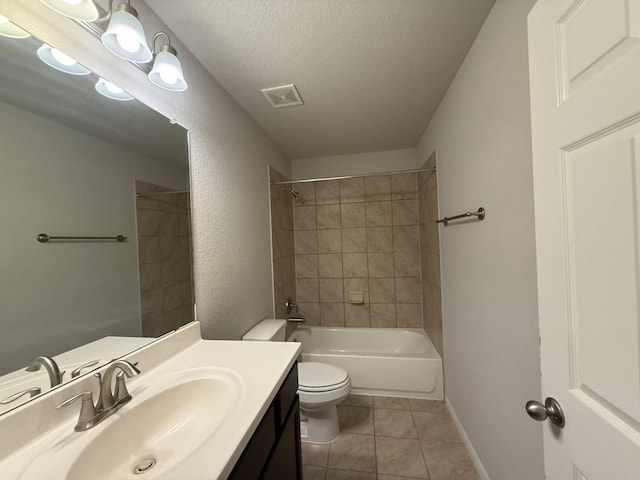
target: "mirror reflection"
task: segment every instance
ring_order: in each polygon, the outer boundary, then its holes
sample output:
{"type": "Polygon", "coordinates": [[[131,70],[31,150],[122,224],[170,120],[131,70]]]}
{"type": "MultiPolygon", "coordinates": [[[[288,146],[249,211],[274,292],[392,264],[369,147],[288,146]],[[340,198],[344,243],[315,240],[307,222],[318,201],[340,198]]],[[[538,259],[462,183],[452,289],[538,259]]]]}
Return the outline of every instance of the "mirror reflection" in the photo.
{"type": "Polygon", "coordinates": [[[0,99],[2,170],[0,177],[0,206],[3,229],[0,239],[1,276],[0,301],[0,414],[62,382],[66,382],[193,320],[193,294],[191,258],[189,181],[187,132],[110,82],[97,76],[65,54],[30,36],[6,36],[0,28],[0,99]]]}

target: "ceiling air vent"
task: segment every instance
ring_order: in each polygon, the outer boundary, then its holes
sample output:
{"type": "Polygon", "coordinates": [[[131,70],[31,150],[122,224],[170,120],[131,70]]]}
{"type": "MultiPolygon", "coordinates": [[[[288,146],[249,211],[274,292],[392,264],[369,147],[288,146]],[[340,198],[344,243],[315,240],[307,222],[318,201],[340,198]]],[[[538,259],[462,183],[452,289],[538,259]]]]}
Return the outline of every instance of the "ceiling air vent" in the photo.
{"type": "Polygon", "coordinates": [[[261,90],[262,92],[274,108],[280,108],[296,106],[304,103],[294,84],[264,89],[261,90]]]}

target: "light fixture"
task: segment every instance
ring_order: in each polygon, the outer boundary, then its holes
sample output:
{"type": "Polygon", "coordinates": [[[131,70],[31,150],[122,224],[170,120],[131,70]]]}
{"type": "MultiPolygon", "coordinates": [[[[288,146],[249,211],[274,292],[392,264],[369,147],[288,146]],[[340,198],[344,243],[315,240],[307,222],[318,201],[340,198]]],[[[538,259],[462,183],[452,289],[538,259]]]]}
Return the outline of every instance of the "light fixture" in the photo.
{"type": "Polygon", "coordinates": [[[171,45],[169,35],[164,32],[159,32],[154,36],[153,45],[155,57],[153,67],[148,76],[149,80],[158,87],[175,92],[185,91],[188,87],[184,78],[180,62],[177,57],[177,50],[171,45]],[[168,43],[161,45],[159,53],[155,53],[156,40],[163,35],[167,37],[168,43]]]}
{"type": "Polygon", "coordinates": [[[110,99],[120,101],[129,101],[135,98],[116,85],[101,78],[100,78],[95,86],[96,91],[102,95],[110,99]]]}
{"type": "Polygon", "coordinates": [[[138,63],[147,63],[153,58],[153,54],[147,45],[143,27],[139,20],[137,11],[130,4],[129,2],[120,4],[112,15],[107,29],[101,37],[102,42],[109,51],[120,58],[138,63]]]}
{"type": "Polygon", "coordinates": [[[85,67],[81,65],[75,60],[59,50],[53,48],[46,44],[44,44],[37,50],[37,54],[41,61],[42,61],[49,66],[57,70],[68,74],[77,75],[87,75],[91,73],[91,71],[85,67]]]}
{"type": "Polygon", "coordinates": [[[16,39],[22,39],[27,38],[31,36],[28,32],[20,28],[11,22],[4,16],[0,15],[0,35],[3,36],[16,39]]]}
{"type": "Polygon", "coordinates": [[[63,15],[76,20],[86,22],[92,22],[98,19],[99,15],[98,9],[92,0],[41,0],[42,3],[57,12],[63,15]]]}

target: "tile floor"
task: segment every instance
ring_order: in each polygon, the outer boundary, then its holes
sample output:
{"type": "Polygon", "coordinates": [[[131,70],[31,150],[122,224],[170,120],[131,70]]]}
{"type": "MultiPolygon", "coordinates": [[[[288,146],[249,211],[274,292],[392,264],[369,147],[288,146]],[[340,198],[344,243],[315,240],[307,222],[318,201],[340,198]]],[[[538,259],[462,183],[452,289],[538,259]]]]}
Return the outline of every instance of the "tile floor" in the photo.
{"type": "Polygon", "coordinates": [[[351,395],[337,408],[342,432],[331,445],[316,445],[303,443],[304,480],[405,480],[412,479],[447,480],[480,480],[443,402],[398,398],[351,395]]]}

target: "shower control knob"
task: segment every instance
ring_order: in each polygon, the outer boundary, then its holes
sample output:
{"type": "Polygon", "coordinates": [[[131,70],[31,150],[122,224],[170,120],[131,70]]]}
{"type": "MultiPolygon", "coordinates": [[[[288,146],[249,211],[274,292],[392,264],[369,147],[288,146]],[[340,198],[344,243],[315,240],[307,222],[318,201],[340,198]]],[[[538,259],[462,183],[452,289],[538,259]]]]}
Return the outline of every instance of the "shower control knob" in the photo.
{"type": "Polygon", "coordinates": [[[528,415],[535,420],[539,421],[543,421],[548,418],[552,423],[560,428],[563,428],[565,424],[565,419],[564,414],[557,400],[551,397],[547,397],[544,404],[533,400],[527,402],[525,408],[528,415]]]}

